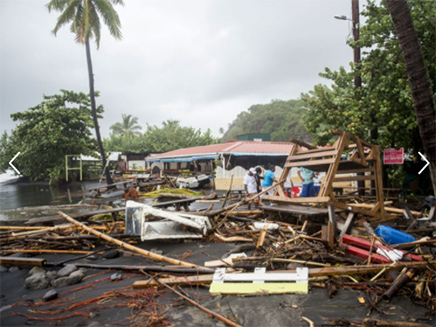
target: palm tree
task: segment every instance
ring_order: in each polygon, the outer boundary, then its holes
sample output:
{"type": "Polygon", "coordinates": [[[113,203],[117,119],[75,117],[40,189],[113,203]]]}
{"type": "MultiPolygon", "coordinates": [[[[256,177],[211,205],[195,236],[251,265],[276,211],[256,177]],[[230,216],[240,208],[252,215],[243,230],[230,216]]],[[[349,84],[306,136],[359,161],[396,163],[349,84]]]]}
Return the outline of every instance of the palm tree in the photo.
{"type": "Polygon", "coordinates": [[[112,125],[110,128],[112,130],[113,134],[118,135],[124,138],[129,138],[140,135],[141,134],[138,130],[142,129],[142,127],[138,125],[138,118],[136,117],[132,117],[132,115],[128,115],[122,114],[122,122],[118,122],[112,125]]]}
{"type": "Polygon", "coordinates": [[[95,38],[98,50],[100,43],[100,15],[104,23],[108,28],[112,36],[117,39],[121,39],[122,35],[120,30],[121,24],[117,13],[114,9],[112,4],[118,4],[123,5],[123,0],[51,0],[47,6],[50,13],[53,10],[61,12],[53,32],[56,35],[59,29],[65,25],[71,23],[70,29],[76,36],[75,40],[79,43],[85,44],[88,69],[91,107],[97,140],[105,173],[107,184],[112,184],[113,182],[108,169],[106,169],[106,157],[100,133],[96,107],[94,85],[93,71],[91,57],[90,44],[89,40],[95,38]]]}
{"type": "Polygon", "coordinates": [[[436,118],[434,99],[429,76],[424,60],[419,41],[414,26],[409,7],[406,0],[386,0],[386,4],[392,18],[399,42],[402,51],[411,91],[420,134],[425,152],[430,163],[430,173],[434,192],[436,196],[436,125],[435,116],[436,118]]]}

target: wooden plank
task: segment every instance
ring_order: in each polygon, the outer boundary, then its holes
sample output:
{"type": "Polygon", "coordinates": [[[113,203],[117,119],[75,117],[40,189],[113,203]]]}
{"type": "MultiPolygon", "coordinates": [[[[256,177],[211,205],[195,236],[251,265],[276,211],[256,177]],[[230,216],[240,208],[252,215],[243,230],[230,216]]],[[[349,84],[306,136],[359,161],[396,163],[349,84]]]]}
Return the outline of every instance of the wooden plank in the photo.
{"type": "Polygon", "coordinates": [[[362,176],[349,176],[339,177],[335,177],[333,182],[338,182],[355,181],[362,181],[371,180],[375,180],[375,176],[373,175],[366,175],[362,176]]]}
{"type": "Polygon", "coordinates": [[[351,169],[345,170],[338,170],[336,173],[336,175],[344,174],[357,173],[362,173],[369,172],[374,173],[375,171],[373,167],[368,167],[366,168],[355,169],[349,170],[351,169]]]}
{"type": "Polygon", "coordinates": [[[330,197],[317,197],[297,198],[291,198],[275,196],[265,195],[262,199],[273,201],[291,203],[322,203],[330,201],[330,197]]]}
{"type": "Polygon", "coordinates": [[[332,148],[330,149],[332,150],[327,151],[312,153],[305,153],[307,152],[298,153],[292,156],[290,156],[287,158],[287,162],[290,161],[308,159],[317,158],[331,156],[336,155],[337,153],[336,149],[332,148]]]}
{"type": "Polygon", "coordinates": [[[260,206],[259,208],[265,211],[282,212],[301,215],[308,216],[320,216],[325,215],[326,217],[328,213],[327,209],[323,208],[318,208],[309,206],[293,205],[275,205],[271,206],[265,205],[267,206],[260,206]]]}
{"type": "Polygon", "coordinates": [[[348,215],[348,216],[340,234],[340,239],[342,239],[345,234],[349,232],[348,231],[352,226],[353,223],[356,216],[354,212],[350,212],[348,215]]]}
{"type": "Polygon", "coordinates": [[[300,167],[308,167],[312,166],[321,165],[331,164],[335,162],[335,159],[323,159],[319,160],[309,161],[289,162],[284,165],[285,168],[300,167]]]}
{"type": "Polygon", "coordinates": [[[342,209],[356,212],[371,216],[374,216],[374,213],[373,213],[369,210],[363,207],[353,206],[352,204],[346,203],[342,203],[338,201],[334,201],[333,204],[334,202],[335,207],[338,207],[342,209]]]}
{"type": "Polygon", "coordinates": [[[363,148],[362,143],[360,138],[356,137],[357,151],[359,154],[360,159],[359,161],[363,164],[361,165],[366,165],[366,160],[363,148]]]}
{"type": "Polygon", "coordinates": [[[383,186],[382,174],[382,170],[380,154],[380,149],[378,146],[374,146],[372,152],[372,153],[376,159],[375,164],[376,171],[375,172],[376,180],[375,178],[376,195],[377,201],[380,205],[379,213],[379,217],[383,219],[385,215],[384,202],[383,204],[384,199],[383,186]]]}
{"type": "Polygon", "coordinates": [[[327,207],[328,212],[329,222],[331,222],[333,230],[333,238],[336,238],[337,234],[337,226],[335,213],[335,209],[333,204],[332,203],[328,203],[328,209],[327,207]]]}
{"type": "Polygon", "coordinates": [[[320,148],[311,149],[307,150],[302,150],[300,147],[300,150],[295,153],[303,153],[305,154],[322,152],[327,151],[335,151],[337,150],[333,147],[322,147],[320,148]]]}
{"type": "MultiPolygon", "coordinates": [[[[206,274],[208,275],[190,276],[185,276],[169,278],[160,278],[160,280],[166,284],[171,285],[187,285],[201,283],[211,283],[213,279],[214,274],[206,274]]],[[[152,280],[146,280],[144,281],[137,281],[132,284],[133,288],[141,288],[154,287],[160,285],[156,281],[152,280]]]]}
{"type": "Polygon", "coordinates": [[[1,256],[0,259],[0,265],[22,266],[30,266],[28,267],[38,266],[40,267],[46,265],[46,259],[42,258],[25,258],[15,257],[5,256],[7,257],[1,256]]]}
{"type": "MultiPolygon", "coordinates": [[[[375,204],[367,204],[361,203],[363,204],[357,204],[349,203],[348,206],[355,208],[366,208],[370,209],[374,208],[375,204]]],[[[403,214],[403,209],[396,208],[390,207],[384,207],[386,211],[401,214],[403,214]]],[[[415,216],[419,216],[421,213],[422,212],[410,210],[412,211],[409,211],[415,216]]]]}

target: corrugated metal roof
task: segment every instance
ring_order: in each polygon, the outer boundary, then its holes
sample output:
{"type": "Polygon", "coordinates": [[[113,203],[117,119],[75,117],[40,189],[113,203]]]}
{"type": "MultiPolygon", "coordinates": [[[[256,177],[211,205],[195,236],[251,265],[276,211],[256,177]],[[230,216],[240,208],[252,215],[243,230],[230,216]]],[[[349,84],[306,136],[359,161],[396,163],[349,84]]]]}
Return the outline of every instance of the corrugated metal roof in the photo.
{"type": "Polygon", "coordinates": [[[196,156],[200,156],[218,154],[230,154],[261,155],[259,154],[268,155],[289,155],[293,145],[292,143],[282,142],[268,142],[246,141],[230,141],[223,143],[189,148],[185,148],[151,156],[149,159],[157,159],[196,156]]]}

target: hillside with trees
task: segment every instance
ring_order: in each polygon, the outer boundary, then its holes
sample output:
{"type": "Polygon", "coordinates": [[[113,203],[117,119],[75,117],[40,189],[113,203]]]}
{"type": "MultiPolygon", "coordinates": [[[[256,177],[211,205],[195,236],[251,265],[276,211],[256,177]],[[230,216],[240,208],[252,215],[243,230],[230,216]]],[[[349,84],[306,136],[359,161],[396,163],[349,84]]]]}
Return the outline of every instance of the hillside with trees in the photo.
{"type": "Polygon", "coordinates": [[[306,110],[305,103],[301,100],[273,100],[268,104],[259,104],[253,105],[246,111],[241,112],[233,122],[229,125],[228,129],[223,136],[223,141],[236,139],[236,135],[255,133],[270,133],[271,137],[271,141],[281,141],[288,142],[290,137],[309,142],[311,141],[311,137],[304,125],[303,117],[306,110]]]}

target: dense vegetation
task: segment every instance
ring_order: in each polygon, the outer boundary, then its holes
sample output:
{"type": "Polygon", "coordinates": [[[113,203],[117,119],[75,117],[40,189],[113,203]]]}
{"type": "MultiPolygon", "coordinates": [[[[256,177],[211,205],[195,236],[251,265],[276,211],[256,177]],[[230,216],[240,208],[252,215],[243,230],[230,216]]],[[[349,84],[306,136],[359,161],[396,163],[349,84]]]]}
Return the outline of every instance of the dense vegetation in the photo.
{"type": "Polygon", "coordinates": [[[306,129],[302,118],[303,114],[306,110],[304,107],[305,103],[300,100],[290,100],[286,101],[278,100],[274,100],[267,104],[259,104],[251,106],[248,110],[241,112],[233,122],[229,125],[228,129],[223,136],[223,140],[229,140],[236,139],[236,135],[255,133],[270,133],[271,137],[271,141],[281,141],[288,142],[290,137],[306,141],[310,141],[311,137],[306,129]]]}
{"type": "MultiPolygon", "coordinates": [[[[3,171],[10,168],[8,162],[17,152],[21,153],[13,163],[23,175],[35,180],[49,178],[51,182],[56,182],[64,172],[65,166],[65,155],[81,154],[86,155],[95,155],[97,148],[97,143],[91,132],[94,126],[92,116],[89,96],[83,93],[76,93],[71,91],[61,90],[61,95],[43,96],[43,102],[25,111],[12,114],[12,119],[19,122],[9,137],[5,131],[0,141],[0,169],[3,171]]],[[[96,109],[100,115],[104,107],[100,106],[96,109]]]]}
{"type": "MultiPolygon", "coordinates": [[[[360,46],[363,56],[358,73],[362,76],[362,86],[356,90],[354,83],[355,69],[348,73],[342,66],[337,72],[327,68],[319,75],[332,82],[332,86],[317,85],[307,94],[301,96],[310,108],[305,117],[306,125],[318,144],[324,144],[330,140],[332,129],[339,129],[348,131],[376,144],[387,147],[414,149],[415,153],[422,150],[422,144],[419,136],[417,122],[403,57],[391,18],[384,2],[369,1],[365,10],[360,14],[366,18],[365,24],[361,26],[359,42],[349,41],[352,47],[360,46]]],[[[433,84],[433,91],[436,95],[435,83],[436,77],[436,54],[435,50],[436,38],[436,2],[430,1],[410,0],[409,4],[425,61],[433,84]]]]}
{"type": "Polygon", "coordinates": [[[119,125],[115,124],[111,126],[113,132],[108,138],[104,140],[105,147],[110,151],[152,152],[165,152],[181,148],[206,145],[218,143],[222,140],[212,136],[210,129],[203,133],[200,128],[197,130],[192,127],[187,127],[181,126],[179,121],[173,120],[168,120],[163,122],[161,127],[154,125],[147,125],[145,132],[142,134],[137,131],[138,127],[136,117],[131,118],[127,120],[123,116],[123,122],[119,125]],[[117,125],[117,129],[112,128],[117,125]],[[124,125],[123,129],[120,125],[124,125]],[[126,132],[131,128],[130,132],[126,132]],[[126,126],[130,124],[130,127],[126,126]]]}

